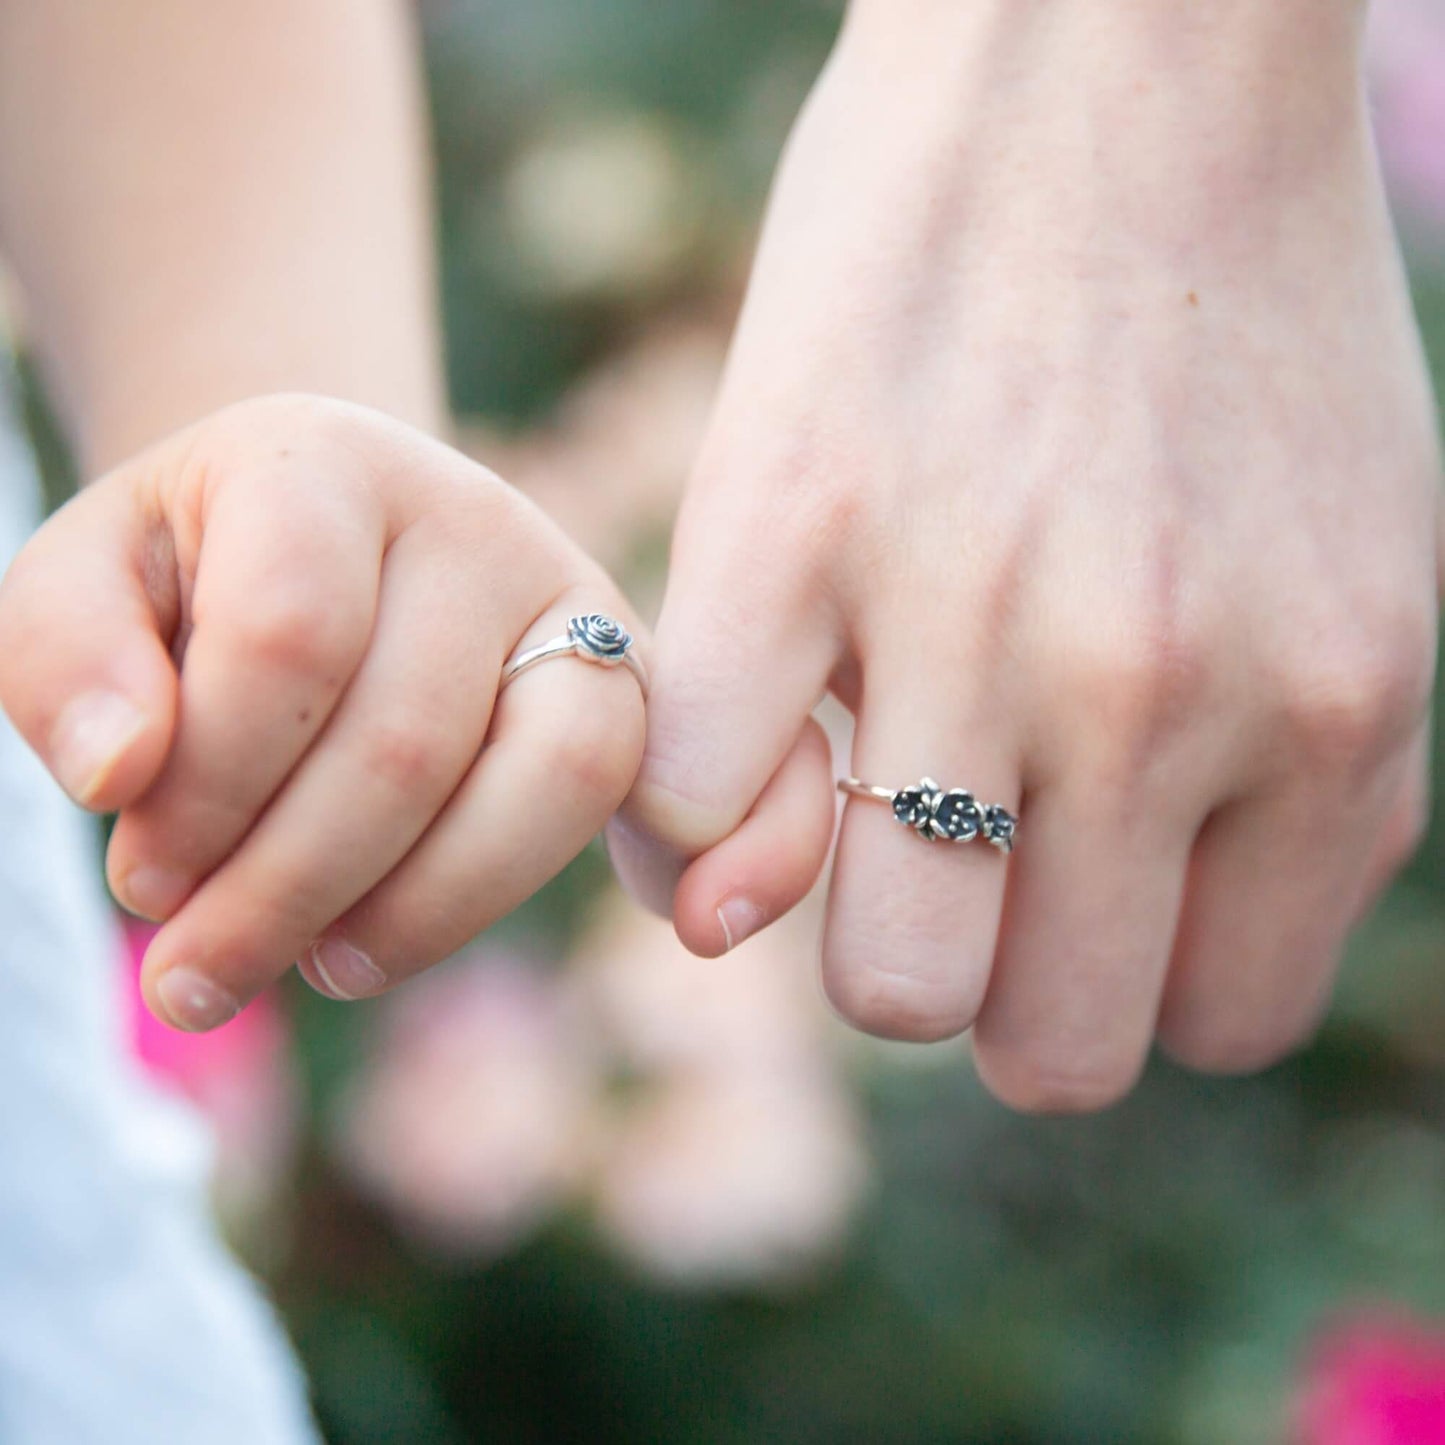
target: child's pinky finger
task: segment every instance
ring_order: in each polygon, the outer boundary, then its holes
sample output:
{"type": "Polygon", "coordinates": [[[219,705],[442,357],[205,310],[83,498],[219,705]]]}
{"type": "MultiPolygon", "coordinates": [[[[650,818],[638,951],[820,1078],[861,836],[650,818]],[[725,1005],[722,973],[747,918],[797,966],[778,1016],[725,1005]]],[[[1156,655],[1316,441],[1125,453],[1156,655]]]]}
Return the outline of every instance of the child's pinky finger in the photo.
{"type": "MultiPolygon", "coordinates": [[[[605,668],[573,656],[552,658],[518,678],[498,699],[488,740],[469,774],[424,836],[389,876],[332,927],[299,964],[304,977],[323,994],[340,996],[327,980],[326,957],[338,944],[361,950],[393,986],[448,956],[518,906],[573,859],[601,829],[629,791],[639,767],[645,739],[645,704],[639,683],[625,667],[605,668]]],[[[564,633],[569,613],[555,608],[528,634],[527,645],[564,633]]]]}

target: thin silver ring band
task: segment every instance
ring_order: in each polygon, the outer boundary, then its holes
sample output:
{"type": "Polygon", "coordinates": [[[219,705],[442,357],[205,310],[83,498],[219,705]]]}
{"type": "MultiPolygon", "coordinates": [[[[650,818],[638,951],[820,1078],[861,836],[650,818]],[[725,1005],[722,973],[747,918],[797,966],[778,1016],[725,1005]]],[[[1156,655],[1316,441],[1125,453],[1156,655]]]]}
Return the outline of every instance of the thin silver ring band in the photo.
{"type": "Polygon", "coordinates": [[[850,777],[839,780],[837,785],[839,790],[853,795],[882,801],[892,805],[895,797],[895,790],[867,784],[855,778],[850,777]]]}
{"type": "Polygon", "coordinates": [[[896,790],[869,784],[855,777],[838,779],[837,788],[844,793],[888,805],[896,820],[929,841],[962,842],[985,841],[1006,854],[1012,851],[1018,824],[1017,818],[1001,805],[980,803],[971,792],[961,789],[945,790],[931,778],[923,778],[919,784],[896,790]]]}
{"type": "Polygon", "coordinates": [[[554,658],[573,656],[605,668],[625,666],[637,680],[645,699],[650,688],[646,670],[634,650],[634,639],[616,620],[603,614],[589,614],[568,619],[567,633],[517,653],[503,667],[498,688],[499,692],[525,671],[554,658]]]}

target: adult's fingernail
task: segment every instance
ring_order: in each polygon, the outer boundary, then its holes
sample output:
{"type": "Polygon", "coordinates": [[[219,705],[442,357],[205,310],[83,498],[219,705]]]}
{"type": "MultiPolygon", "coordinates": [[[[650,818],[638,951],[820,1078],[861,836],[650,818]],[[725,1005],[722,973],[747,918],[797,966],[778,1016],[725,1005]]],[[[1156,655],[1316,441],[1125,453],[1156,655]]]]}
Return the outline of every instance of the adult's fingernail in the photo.
{"type": "Polygon", "coordinates": [[[764,910],[751,900],[735,895],[721,903],[717,910],[717,916],[724,935],[726,949],[730,951],[761,928],[766,918],[764,910]]]}
{"type": "Polygon", "coordinates": [[[240,1004],[232,995],[209,978],[186,967],[178,966],[167,970],[156,982],[155,991],[168,1021],[178,1028],[192,1032],[205,1032],[224,1024],[240,1012],[240,1004]]]}
{"type": "Polygon", "coordinates": [[[386,983],[385,975],[364,952],[339,938],[327,938],[314,943],[309,952],[311,962],[328,995],[342,1001],[353,1001],[378,992],[386,983]]]}
{"type": "Polygon", "coordinates": [[[108,691],[91,691],[72,700],[60,713],[49,738],[50,766],[60,784],[77,803],[87,807],[105,784],[118,761],[146,726],[147,718],[133,702],[122,694],[108,691]]]}
{"type": "Polygon", "coordinates": [[[166,868],[143,864],[121,879],[116,888],[117,900],[127,909],[138,916],[154,922],[164,921],[174,913],[190,891],[191,881],[187,876],[166,868]]]}

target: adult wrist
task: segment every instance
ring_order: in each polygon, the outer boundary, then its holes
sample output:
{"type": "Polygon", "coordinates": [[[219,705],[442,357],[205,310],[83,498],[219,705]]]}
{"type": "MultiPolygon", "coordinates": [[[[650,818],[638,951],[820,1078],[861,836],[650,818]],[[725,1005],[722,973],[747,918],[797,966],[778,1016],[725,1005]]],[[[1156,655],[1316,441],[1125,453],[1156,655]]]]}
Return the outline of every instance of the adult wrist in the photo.
{"type": "Polygon", "coordinates": [[[991,227],[1012,240],[1106,234],[1115,251],[1137,241],[1137,253],[1177,252],[1218,237],[1243,251],[1280,234],[1281,213],[1296,210],[1313,227],[1327,214],[1344,226],[1378,226],[1378,190],[1362,75],[1363,0],[1220,0],[1208,6],[1153,0],[853,0],[818,105],[848,116],[863,149],[886,153],[896,192],[914,188],[913,205],[938,215],[955,197],[974,234],[991,227]]]}
{"type": "Polygon", "coordinates": [[[1282,127],[1320,132],[1363,120],[1362,78],[1366,0],[1213,0],[1205,6],[1175,0],[869,0],[851,0],[839,52],[869,57],[876,69],[906,89],[942,84],[965,101],[985,86],[1022,90],[1032,77],[1050,76],[1048,91],[1064,101],[1071,92],[1115,97],[1145,124],[1173,113],[1197,126],[1237,132],[1237,140],[1282,127]]]}
{"type": "Polygon", "coordinates": [[[962,0],[848,0],[848,25],[901,36],[914,33],[930,51],[972,45],[1002,29],[1021,37],[1058,27],[1084,28],[1098,35],[1131,36],[1147,41],[1162,61],[1172,54],[1199,56],[1205,47],[1242,56],[1274,53],[1291,56],[1297,64],[1338,50],[1359,63],[1369,0],[1213,0],[1207,5],[1180,4],[1180,0],[962,0]]]}

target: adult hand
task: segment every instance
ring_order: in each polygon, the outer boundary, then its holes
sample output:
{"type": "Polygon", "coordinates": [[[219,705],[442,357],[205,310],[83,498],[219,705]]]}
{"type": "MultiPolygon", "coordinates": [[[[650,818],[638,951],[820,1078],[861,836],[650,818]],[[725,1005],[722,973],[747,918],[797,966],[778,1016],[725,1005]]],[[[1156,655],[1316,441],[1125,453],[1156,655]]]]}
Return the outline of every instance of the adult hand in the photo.
{"type": "Polygon", "coordinates": [[[1434,662],[1438,454],[1432,404],[1401,266],[1377,178],[1359,75],[1360,7],[1303,0],[1181,8],[1171,0],[1061,0],[1048,4],[860,0],[788,147],[719,404],[679,522],[657,649],[646,758],[613,851],[636,890],[665,908],[692,949],[714,955],[793,905],[818,877],[835,819],[828,756],[809,711],[830,686],[856,713],[853,772],[891,789],[930,775],[1020,813],[1016,852],[924,842],[873,801],[849,801],[838,842],[823,949],[824,986],[838,1010],[870,1033],[933,1041],[974,1026],[978,1067],[997,1095],[1023,1109],[1098,1108],[1128,1091],[1157,1033],[1171,1053],[1201,1069],[1252,1070],[1288,1051],[1318,1019],[1349,924],[1414,843],[1423,815],[1426,712],[1434,662]]]}

